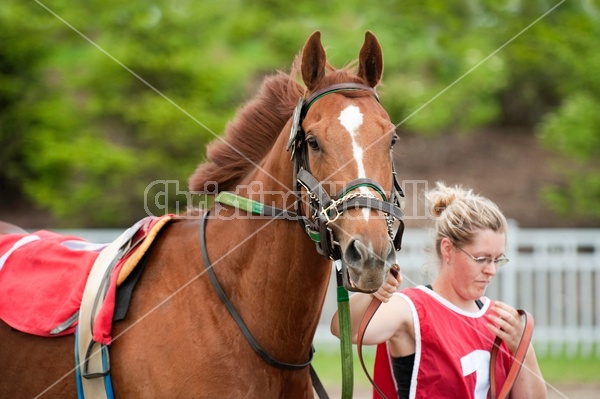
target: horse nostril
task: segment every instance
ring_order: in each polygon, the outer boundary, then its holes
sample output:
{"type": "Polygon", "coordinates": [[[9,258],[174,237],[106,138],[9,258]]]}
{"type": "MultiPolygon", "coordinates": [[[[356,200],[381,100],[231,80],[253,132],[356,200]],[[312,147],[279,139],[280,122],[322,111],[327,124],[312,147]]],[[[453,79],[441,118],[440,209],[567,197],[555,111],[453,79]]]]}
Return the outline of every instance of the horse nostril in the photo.
{"type": "Polygon", "coordinates": [[[345,253],[345,260],[349,263],[355,264],[359,264],[369,257],[368,249],[360,240],[354,239],[348,244],[345,253]]]}
{"type": "Polygon", "coordinates": [[[375,266],[376,265],[385,264],[390,266],[396,263],[396,251],[391,241],[386,252],[382,251],[379,255],[371,250],[359,239],[354,238],[349,242],[344,253],[344,259],[348,264],[355,265],[365,265],[367,264],[375,266]]]}

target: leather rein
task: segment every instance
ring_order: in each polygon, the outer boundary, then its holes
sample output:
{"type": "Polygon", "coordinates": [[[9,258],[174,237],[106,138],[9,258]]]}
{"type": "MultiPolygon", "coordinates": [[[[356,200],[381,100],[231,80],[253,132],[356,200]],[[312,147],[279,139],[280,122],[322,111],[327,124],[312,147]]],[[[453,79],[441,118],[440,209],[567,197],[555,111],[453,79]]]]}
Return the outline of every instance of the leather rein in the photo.
{"type": "MultiPolygon", "coordinates": [[[[496,394],[496,371],[497,359],[502,339],[498,337],[495,338],[491,352],[489,382],[490,380],[490,399],[507,399],[520,371],[522,365],[525,359],[532,338],[534,326],[534,320],[531,314],[524,310],[518,308],[518,312],[524,320],[525,327],[511,366],[507,375],[506,380],[499,394],[496,394]]],[[[358,331],[357,346],[357,354],[363,370],[374,389],[382,399],[386,399],[385,395],[376,384],[368,371],[363,359],[362,350],[364,336],[369,323],[381,304],[379,299],[374,296],[361,320],[358,331]]]]}

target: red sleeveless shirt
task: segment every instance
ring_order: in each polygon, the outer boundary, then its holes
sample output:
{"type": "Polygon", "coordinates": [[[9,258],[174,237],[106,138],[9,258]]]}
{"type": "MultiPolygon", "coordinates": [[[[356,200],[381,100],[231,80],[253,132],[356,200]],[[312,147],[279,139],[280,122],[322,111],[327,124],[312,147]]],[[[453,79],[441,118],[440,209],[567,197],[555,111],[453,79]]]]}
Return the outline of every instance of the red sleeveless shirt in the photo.
{"type": "MultiPolygon", "coordinates": [[[[413,288],[409,288],[397,293],[410,303],[415,332],[416,351],[409,397],[417,399],[458,398],[487,399],[490,383],[489,374],[490,368],[490,358],[495,335],[487,329],[488,320],[485,316],[491,312],[492,301],[482,297],[483,307],[477,312],[473,313],[462,310],[428,288],[421,286],[413,288]]],[[[497,391],[500,391],[512,362],[512,356],[506,345],[502,343],[497,366],[497,391]]]]}

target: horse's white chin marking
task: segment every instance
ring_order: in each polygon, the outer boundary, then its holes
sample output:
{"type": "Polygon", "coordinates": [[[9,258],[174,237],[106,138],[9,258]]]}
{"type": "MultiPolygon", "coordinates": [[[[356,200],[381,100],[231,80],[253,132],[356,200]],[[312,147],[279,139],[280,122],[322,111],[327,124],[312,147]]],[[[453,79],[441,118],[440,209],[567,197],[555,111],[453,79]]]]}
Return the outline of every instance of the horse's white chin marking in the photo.
{"type": "MultiPolygon", "coordinates": [[[[358,178],[365,178],[366,174],[363,162],[363,150],[356,140],[358,135],[359,129],[363,122],[363,115],[358,107],[354,105],[349,105],[343,110],[342,110],[338,119],[343,127],[347,130],[350,136],[352,144],[354,159],[356,163],[358,172],[358,178]]],[[[368,221],[370,212],[368,208],[364,208],[362,210],[365,221],[368,221]]],[[[364,193],[368,193],[368,190],[364,187],[360,187],[359,190],[364,193]]]]}

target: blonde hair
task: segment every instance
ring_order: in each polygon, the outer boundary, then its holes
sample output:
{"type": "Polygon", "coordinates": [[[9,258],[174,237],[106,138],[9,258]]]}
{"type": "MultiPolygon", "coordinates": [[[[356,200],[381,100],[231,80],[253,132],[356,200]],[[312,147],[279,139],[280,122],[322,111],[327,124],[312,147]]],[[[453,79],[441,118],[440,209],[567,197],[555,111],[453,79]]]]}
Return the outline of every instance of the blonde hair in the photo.
{"type": "Polygon", "coordinates": [[[507,220],[495,203],[488,199],[475,193],[471,190],[458,186],[447,187],[443,182],[437,182],[436,187],[425,194],[431,214],[436,218],[434,231],[435,239],[435,249],[439,259],[441,255],[440,244],[443,238],[447,238],[457,246],[467,245],[473,242],[474,237],[478,230],[490,229],[495,232],[507,233],[507,220]]]}

